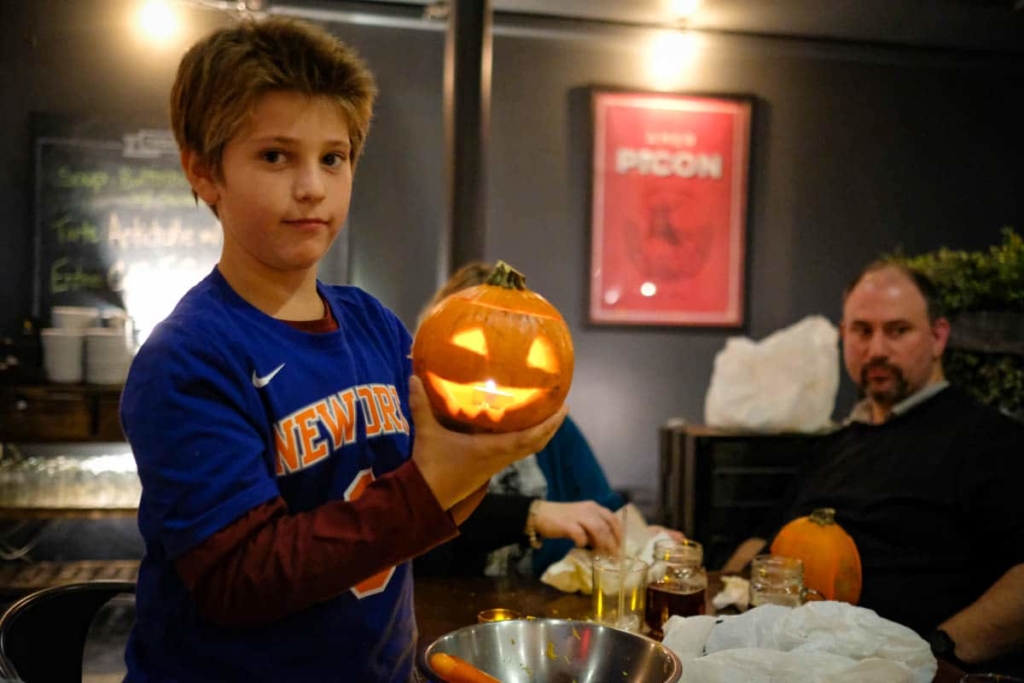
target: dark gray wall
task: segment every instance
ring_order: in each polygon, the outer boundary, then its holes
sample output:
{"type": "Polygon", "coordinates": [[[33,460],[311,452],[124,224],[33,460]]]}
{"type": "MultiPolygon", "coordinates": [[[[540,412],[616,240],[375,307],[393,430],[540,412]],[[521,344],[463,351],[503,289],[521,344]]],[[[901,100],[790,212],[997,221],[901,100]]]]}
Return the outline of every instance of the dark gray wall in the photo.
{"type": "MultiPolygon", "coordinates": [[[[814,312],[837,320],[839,291],[859,265],[899,246],[912,253],[940,247],[977,248],[996,242],[1003,224],[1024,228],[1019,192],[1024,143],[1021,119],[1024,67],[1018,59],[734,36],[703,36],[696,62],[667,87],[644,75],[650,31],[549,24],[517,25],[498,19],[495,34],[486,257],[508,260],[526,273],[530,285],[564,311],[576,343],[577,371],[569,403],[615,485],[653,490],[657,487],[657,428],[672,415],[700,423],[714,356],[731,333],[761,338],[814,312]],[[740,331],[597,327],[586,324],[588,240],[587,86],[596,83],[630,87],[748,94],[757,98],[747,257],[747,325],[740,331]]],[[[0,331],[10,331],[29,307],[31,250],[28,113],[33,110],[164,120],[165,101],[178,53],[148,51],[129,39],[118,13],[135,4],[122,0],[71,3],[60,0],[17,0],[4,4],[0,33],[0,67],[7,95],[0,107],[0,216],[0,331]]],[[[442,86],[444,35],[441,30],[338,23],[331,28],[361,51],[378,75],[382,96],[365,157],[359,168],[349,226],[352,281],[375,293],[410,325],[436,283],[436,251],[444,217],[442,86]]],[[[186,13],[205,27],[222,20],[215,13],[192,9],[186,13]]],[[[323,267],[326,280],[343,271],[334,254],[323,267]]],[[[852,393],[845,379],[837,410],[846,410],[852,393]]]]}
{"type": "MultiPolygon", "coordinates": [[[[884,252],[902,248],[911,254],[940,247],[975,248],[997,242],[1002,225],[1024,226],[1022,183],[1024,70],[1021,65],[964,56],[766,39],[721,36],[704,38],[695,63],[671,84],[672,90],[750,94],[757,97],[748,244],[748,322],[742,334],[759,339],[810,314],[821,313],[838,323],[840,291],[859,267],[884,252]]],[[[596,83],[642,88],[664,87],[645,74],[649,31],[565,31],[500,36],[495,41],[490,214],[487,256],[511,261],[528,274],[529,282],[562,310],[572,326],[579,364],[569,404],[615,483],[647,488],[657,487],[657,427],[675,415],[700,424],[714,356],[731,332],[677,328],[644,330],[586,325],[588,223],[587,106],[583,86],[596,83]]],[[[845,377],[836,412],[846,413],[854,394],[845,377]]]]}

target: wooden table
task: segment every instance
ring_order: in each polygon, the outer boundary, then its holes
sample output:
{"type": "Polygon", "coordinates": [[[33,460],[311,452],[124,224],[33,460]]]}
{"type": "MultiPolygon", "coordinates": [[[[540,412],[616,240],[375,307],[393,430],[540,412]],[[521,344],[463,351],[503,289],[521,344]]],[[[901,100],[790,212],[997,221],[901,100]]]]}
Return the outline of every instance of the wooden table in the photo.
{"type": "Polygon", "coordinates": [[[477,623],[477,614],[482,610],[500,607],[514,609],[524,615],[541,618],[586,619],[591,616],[591,596],[578,593],[565,593],[546,584],[506,578],[494,579],[483,577],[460,577],[456,578],[416,578],[414,589],[416,613],[421,644],[426,645],[443,635],[459,628],[477,623]]]}
{"type": "MultiPolygon", "coordinates": [[[[439,637],[454,630],[477,623],[477,614],[482,610],[500,607],[514,609],[526,616],[542,618],[577,619],[585,620],[592,616],[591,596],[578,593],[568,594],[540,582],[512,578],[458,577],[454,578],[416,578],[414,590],[420,647],[424,648],[439,637]]],[[[958,683],[964,672],[941,660],[933,683],[958,683]]],[[[707,614],[715,614],[711,599],[722,587],[720,572],[709,572],[709,585],[707,593],[707,614]]]]}

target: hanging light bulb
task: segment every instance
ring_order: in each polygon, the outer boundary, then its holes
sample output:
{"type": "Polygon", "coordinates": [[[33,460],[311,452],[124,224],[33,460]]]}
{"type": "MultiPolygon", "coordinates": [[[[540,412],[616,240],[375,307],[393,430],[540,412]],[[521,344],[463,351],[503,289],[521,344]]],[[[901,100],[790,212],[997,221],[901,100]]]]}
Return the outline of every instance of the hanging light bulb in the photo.
{"type": "Polygon", "coordinates": [[[139,11],[138,18],[138,25],[141,31],[150,39],[161,42],[167,41],[177,33],[178,25],[177,16],[166,0],[146,0],[139,11]]]}
{"type": "Polygon", "coordinates": [[[701,0],[671,0],[671,6],[670,10],[673,16],[676,20],[685,22],[690,19],[699,7],[701,0]]]}

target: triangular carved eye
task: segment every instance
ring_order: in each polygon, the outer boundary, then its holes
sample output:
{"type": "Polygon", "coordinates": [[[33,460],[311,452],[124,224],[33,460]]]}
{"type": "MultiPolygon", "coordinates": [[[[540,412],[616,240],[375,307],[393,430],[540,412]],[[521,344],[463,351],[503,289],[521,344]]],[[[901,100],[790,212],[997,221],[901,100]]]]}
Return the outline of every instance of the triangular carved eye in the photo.
{"type": "Polygon", "coordinates": [[[530,348],[526,362],[529,367],[536,368],[555,375],[558,371],[558,364],[556,356],[549,342],[545,339],[541,337],[537,337],[533,342],[530,348]]]}
{"type": "Polygon", "coordinates": [[[451,340],[452,344],[459,347],[470,351],[484,357],[488,356],[488,349],[486,339],[482,328],[473,328],[455,334],[451,340]]]}

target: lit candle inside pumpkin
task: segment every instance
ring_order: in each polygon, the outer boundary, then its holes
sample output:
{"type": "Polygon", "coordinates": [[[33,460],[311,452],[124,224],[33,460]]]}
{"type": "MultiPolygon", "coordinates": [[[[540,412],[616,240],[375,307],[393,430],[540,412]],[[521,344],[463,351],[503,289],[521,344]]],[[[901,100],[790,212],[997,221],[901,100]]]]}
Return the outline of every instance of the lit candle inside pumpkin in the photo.
{"type": "Polygon", "coordinates": [[[501,409],[507,407],[513,398],[513,394],[498,390],[496,384],[493,380],[487,380],[482,386],[478,385],[473,388],[472,400],[474,405],[501,409]]]}

